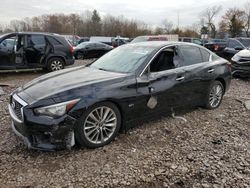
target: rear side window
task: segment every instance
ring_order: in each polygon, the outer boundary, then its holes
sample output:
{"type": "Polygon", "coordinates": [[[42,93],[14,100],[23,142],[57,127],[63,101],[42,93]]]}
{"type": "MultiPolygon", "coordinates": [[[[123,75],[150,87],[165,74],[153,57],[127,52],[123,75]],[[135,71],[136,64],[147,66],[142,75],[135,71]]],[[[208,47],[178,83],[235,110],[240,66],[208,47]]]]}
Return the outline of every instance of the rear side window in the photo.
{"type": "Polygon", "coordinates": [[[196,64],[203,62],[203,59],[199,48],[198,47],[190,46],[180,46],[180,50],[182,54],[184,61],[184,66],[186,66],[196,64]]]}
{"type": "Polygon", "coordinates": [[[61,43],[59,41],[52,37],[48,37],[49,42],[53,45],[61,45],[61,43]]]}
{"type": "Polygon", "coordinates": [[[31,45],[45,45],[45,40],[44,36],[40,35],[31,35],[30,41],[31,45]]]}
{"type": "Polygon", "coordinates": [[[208,62],[210,58],[210,53],[207,51],[201,48],[200,50],[202,55],[203,61],[204,62],[208,62]]]}

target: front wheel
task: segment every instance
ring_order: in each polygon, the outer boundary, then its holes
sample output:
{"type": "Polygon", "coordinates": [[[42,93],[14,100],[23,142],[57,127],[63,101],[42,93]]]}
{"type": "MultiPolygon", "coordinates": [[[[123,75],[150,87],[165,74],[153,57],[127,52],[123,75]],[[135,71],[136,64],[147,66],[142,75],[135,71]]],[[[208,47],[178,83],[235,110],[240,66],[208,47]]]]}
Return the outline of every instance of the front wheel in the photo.
{"type": "Polygon", "coordinates": [[[219,107],[222,101],[224,93],[224,87],[221,82],[217,81],[216,81],[212,83],[210,87],[208,95],[207,95],[205,107],[208,109],[215,109],[219,107]]]}
{"type": "Polygon", "coordinates": [[[60,58],[51,58],[48,63],[48,70],[51,71],[55,71],[62,70],[64,67],[64,63],[62,59],[60,58]]]}
{"type": "Polygon", "coordinates": [[[121,116],[118,108],[113,103],[107,102],[103,102],[98,104],[97,104],[88,109],[79,120],[77,124],[75,132],[76,136],[76,139],[80,145],[85,146],[89,148],[95,148],[103,146],[111,142],[117,135],[119,131],[121,124],[121,116]]]}

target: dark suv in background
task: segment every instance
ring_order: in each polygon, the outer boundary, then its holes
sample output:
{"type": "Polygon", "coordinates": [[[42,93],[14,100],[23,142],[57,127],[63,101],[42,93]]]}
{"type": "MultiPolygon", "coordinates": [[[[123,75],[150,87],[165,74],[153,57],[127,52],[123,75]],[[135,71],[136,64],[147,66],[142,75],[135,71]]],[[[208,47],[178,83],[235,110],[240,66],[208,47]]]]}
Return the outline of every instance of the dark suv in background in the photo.
{"type": "Polygon", "coordinates": [[[0,69],[10,69],[33,68],[42,68],[51,71],[61,70],[65,66],[74,64],[73,47],[66,41],[64,37],[56,34],[43,33],[25,32],[20,33],[11,33],[0,36],[0,69]]]}
{"type": "Polygon", "coordinates": [[[206,44],[205,42],[204,46],[205,47],[215,53],[220,56],[222,56],[223,53],[225,48],[226,48],[227,42],[226,40],[222,39],[213,39],[209,40],[206,44]]]}
{"type": "Polygon", "coordinates": [[[224,49],[223,53],[223,57],[228,60],[231,61],[231,59],[235,54],[244,49],[246,49],[250,47],[250,38],[230,38],[227,40],[226,47],[224,49]]]}

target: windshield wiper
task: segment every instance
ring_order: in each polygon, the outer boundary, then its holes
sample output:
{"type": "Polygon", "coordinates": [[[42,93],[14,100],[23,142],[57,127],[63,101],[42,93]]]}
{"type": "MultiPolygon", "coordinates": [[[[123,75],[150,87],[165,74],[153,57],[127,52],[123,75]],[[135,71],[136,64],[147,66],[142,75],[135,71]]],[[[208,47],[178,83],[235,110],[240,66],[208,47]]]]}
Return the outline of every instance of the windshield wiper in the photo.
{"type": "Polygon", "coordinates": [[[106,71],[110,72],[111,71],[106,69],[100,68],[97,69],[99,70],[106,71]]]}

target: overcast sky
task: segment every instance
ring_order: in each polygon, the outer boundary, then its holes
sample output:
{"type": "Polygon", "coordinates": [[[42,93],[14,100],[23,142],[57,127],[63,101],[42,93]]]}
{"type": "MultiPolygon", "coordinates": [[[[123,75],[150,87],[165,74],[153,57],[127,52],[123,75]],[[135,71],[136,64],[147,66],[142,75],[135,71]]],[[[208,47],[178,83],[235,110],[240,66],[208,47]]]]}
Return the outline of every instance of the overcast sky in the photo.
{"type": "Polygon", "coordinates": [[[153,0],[148,1],[130,0],[64,0],[0,0],[0,23],[6,23],[12,19],[16,19],[54,13],[81,13],[87,10],[91,10],[95,9],[103,15],[108,14],[119,16],[122,15],[128,18],[140,20],[153,26],[156,25],[161,25],[162,20],[166,18],[177,25],[178,13],[179,11],[179,16],[180,26],[186,26],[199,21],[200,12],[208,7],[215,5],[222,5],[223,9],[222,14],[230,7],[243,7],[247,0],[181,0],[153,0]]]}

